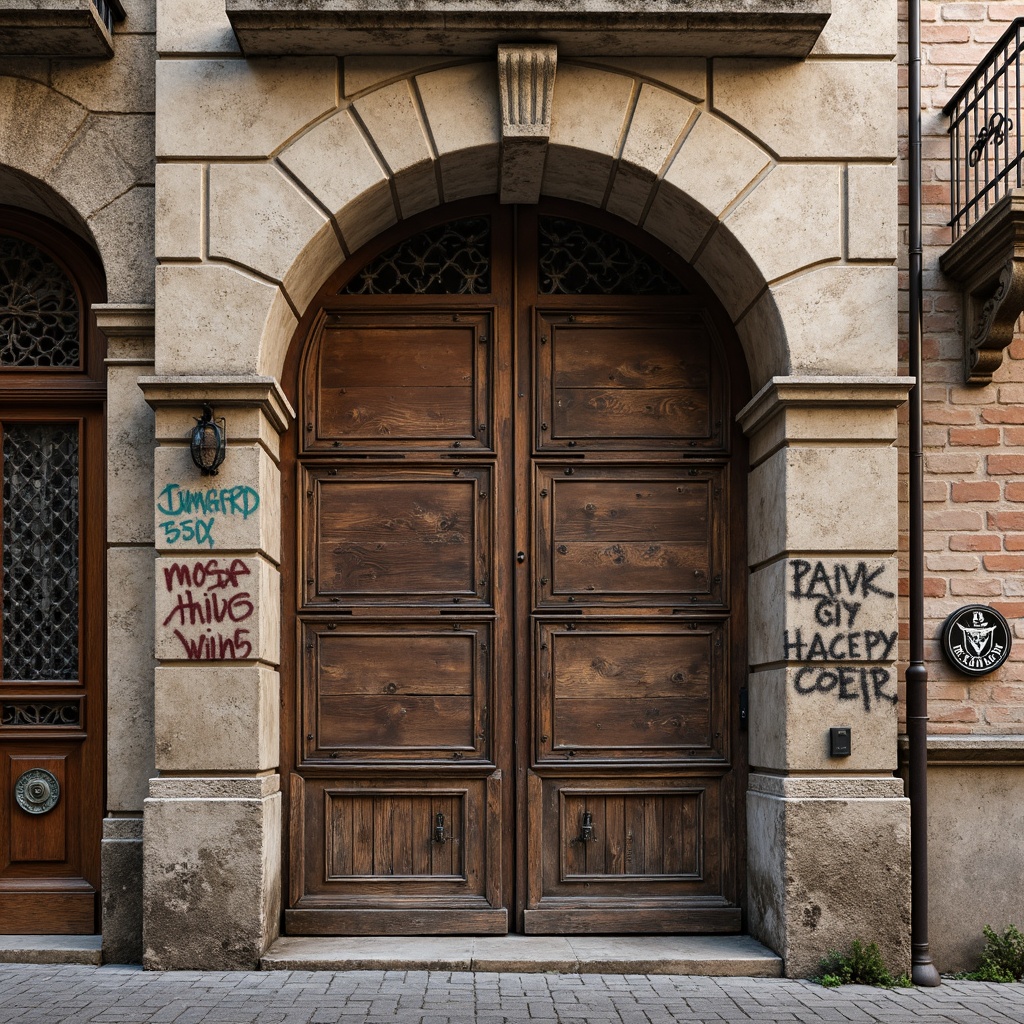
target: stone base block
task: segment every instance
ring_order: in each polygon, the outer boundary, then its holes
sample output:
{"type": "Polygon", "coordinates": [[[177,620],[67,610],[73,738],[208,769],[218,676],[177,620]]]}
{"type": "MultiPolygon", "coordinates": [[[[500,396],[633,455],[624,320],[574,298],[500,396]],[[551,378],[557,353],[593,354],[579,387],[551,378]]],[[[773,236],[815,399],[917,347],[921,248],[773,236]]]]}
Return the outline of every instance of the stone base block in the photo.
{"type": "Polygon", "coordinates": [[[281,899],[281,800],[279,775],[242,778],[159,778],[151,781],[150,796],[145,803],[144,904],[144,966],[150,970],[217,970],[254,969],[279,930],[281,899]]]}
{"type": "Polygon", "coordinates": [[[910,850],[909,803],[902,795],[902,782],[892,777],[844,779],[817,777],[790,778],[751,774],[748,795],[748,883],[750,932],[784,957],[786,977],[813,976],[822,957],[832,949],[846,950],[853,940],[876,943],[894,975],[910,969],[910,850]]]}
{"type": "Polygon", "coordinates": [[[102,900],[102,953],[104,962],[117,964],[140,963],[142,958],[143,818],[109,818],[104,820],[101,848],[102,900]]]}

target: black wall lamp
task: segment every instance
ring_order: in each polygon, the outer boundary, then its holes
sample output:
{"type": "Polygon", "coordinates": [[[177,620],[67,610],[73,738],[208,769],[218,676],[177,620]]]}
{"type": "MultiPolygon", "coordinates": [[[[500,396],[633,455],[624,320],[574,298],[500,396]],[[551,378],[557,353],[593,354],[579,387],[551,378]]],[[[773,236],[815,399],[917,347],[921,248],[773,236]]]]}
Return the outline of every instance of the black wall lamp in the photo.
{"type": "Polygon", "coordinates": [[[193,462],[203,475],[216,475],[226,456],[226,430],[224,418],[214,419],[212,409],[209,404],[204,404],[202,417],[196,419],[196,425],[190,433],[190,451],[193,462]]]}

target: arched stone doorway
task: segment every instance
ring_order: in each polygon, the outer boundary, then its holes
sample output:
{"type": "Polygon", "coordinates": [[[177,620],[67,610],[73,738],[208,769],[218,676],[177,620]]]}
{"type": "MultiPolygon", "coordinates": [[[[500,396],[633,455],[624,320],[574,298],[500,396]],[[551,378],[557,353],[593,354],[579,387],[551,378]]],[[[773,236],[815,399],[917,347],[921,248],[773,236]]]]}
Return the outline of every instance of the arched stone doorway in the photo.
{"type": "Polygon", "coordinates": [[[282,774],[290,817],[285,925],[291,933],[739,931],[743,903],[745,748],[738,711],[746,661],[744,525],[746,447],[734,419],[750,390],[731,326],[705,284],[662,244],[595,210],[566,203],[515,209],[475,199],[407,222],[354,255],[323,287],[297,330],[285,378],[299,421],[284,449],[284,570],[282,774]]]}

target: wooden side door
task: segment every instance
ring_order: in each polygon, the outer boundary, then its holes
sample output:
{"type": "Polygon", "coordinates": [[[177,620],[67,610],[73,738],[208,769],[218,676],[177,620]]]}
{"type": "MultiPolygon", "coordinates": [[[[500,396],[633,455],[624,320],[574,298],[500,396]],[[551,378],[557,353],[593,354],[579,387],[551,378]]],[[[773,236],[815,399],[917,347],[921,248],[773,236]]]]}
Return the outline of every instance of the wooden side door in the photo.
{"type": "MultiPolygon", "coordinates": [[[[346,287],[369,289],[369,294],[327,301],[327,308],[312,326],[299,399],[304,425],[295,477],[300,533],[296,594],[298,669],[294,771],[289,780],[292,836],[288,930],[293,933],[504,933],[508,927],[507,847],[509,806],[507,722],[500,714],[508,672],[509,599],[501,585],[508,572],[508,308],[496,302],[493,270],[471,295],[454,294],[446,280],[416,290],[407,283],[429,264],[442,274],[450,259],[441,252],[457,233],[472,248],[486,236],[489,265],[494,228],[475,219],[399,242],[346,287]]],[[[478,266],[463,250],[466,270],[478,266]]]]}
{"type": "Polygon", "coordinates": [[[739,503],[734,470],[728,378],[714,324],[698,301],[668,280],[643,250],[593,224],[541,210],[521,237],[539,238],[539,250],[520,255],[520,294],[533,297],[520,310],[519,381],[534,395],[519,431],[521,532],[531,570],[520,591],[521,658],[531,681],[523,749],[528,752],[524,806],[524,929],[531,933],[733,931],[741,927],[737,850],[736,682],[742,669],[742,633],[735,626],[733,596],[742,583],[735,566],[729,514],[739,503]],[[592,261],[581,271],[581,251],[592,261]]]}
{"type": "Polygon", "coordinates": [[[92,255],[50,223],[20,211],[0,209],[0,591],[0,933],[93,934],[99,927],[100,841],[103,815],[105,614],[104,387],[103,352],[94,331],[90,306],[103,298],[102,280],[92,255]]]}

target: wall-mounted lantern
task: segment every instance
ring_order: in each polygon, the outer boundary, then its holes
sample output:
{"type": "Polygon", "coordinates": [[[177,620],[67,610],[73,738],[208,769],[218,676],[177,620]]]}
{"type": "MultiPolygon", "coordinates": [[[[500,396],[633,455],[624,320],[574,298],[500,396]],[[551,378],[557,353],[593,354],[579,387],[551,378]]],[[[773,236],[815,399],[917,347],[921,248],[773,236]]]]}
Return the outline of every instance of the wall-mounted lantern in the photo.
{"type": "Polygon", "coordinates": [[[204,404],[202,417],[196,419],[196,425],[190,433],[190,451],[193,462],[203,475],[216,475],[226,456],[226,428],[224,418],[214,419],[212,409],[208,404],[204,404]]]}

